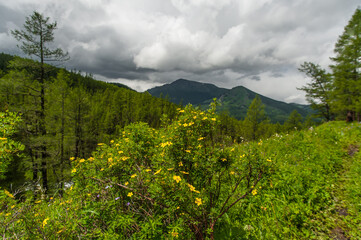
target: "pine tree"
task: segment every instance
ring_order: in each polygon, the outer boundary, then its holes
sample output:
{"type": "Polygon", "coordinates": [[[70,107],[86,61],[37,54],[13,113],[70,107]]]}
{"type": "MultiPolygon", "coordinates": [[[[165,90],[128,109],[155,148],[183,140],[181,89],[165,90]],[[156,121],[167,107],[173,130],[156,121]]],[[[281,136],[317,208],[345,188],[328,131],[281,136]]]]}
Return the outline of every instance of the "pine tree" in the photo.
{"type": "Polygon", "coordinates": [[[61,48],[51,49],[47,44],[54,42],[54,30],[56,29],[57,23],[49,23],[49,18],[37,12],[33,12],[31,16],[26,18],[25,24],[23,26],[25,30],[18,30],[12,31],[13,36],[22,44],[19,47],[24,53],[30,56],[33,56],[39,60],[39,62],[32,62],[28,61],[22,62],[18,62],[18,65],[22,65],[25,67],[33,69],[35,77],[38,81],[40,86],[39,95],[40,101],[39,122],[38,126],[39,132],[39,139],[42,138],[40,145],[40,150],[42,181],[43,188],[45,192],[48,190],[47,169],[47,157],[48,155],[46,147],[45,139],[47,132],[46,133],[45,116],[45,83],[47,68],[46,62],[57,61],[62,61],[67,60],[68,54],[63,52],[61,48]],[[27,64],[31,62],[31,65],[27,64]]]}
{"type": "Polygon", "coordinates": [[[334,89],[333,94],[335,110],[343,113],[343,114],[347,113],[352,116],[353,120],[355,120],[356,116],[360,117],[361,107],[361,29],[361,9],[357,8],[351,19],[344,29],[343,34],[339,37],[334,50],[336,56],[330,59],[335,63],[330,66],[333,72],[334,80],[334,89]]]}

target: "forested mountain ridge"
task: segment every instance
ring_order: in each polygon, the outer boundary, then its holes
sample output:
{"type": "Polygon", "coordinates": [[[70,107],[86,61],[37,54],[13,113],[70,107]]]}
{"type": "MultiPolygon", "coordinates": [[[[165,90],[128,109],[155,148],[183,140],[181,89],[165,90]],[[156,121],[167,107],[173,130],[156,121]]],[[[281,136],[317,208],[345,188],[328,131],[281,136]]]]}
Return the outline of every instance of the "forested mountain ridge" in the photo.
{"type": "Polygon", "coordinates": [[[245,118],[249,107],[253,99],[258,95],[259,95],[262,102],[265,106],[266,113],[272,122],[279,122],[284,123],[292,111],[297,110],[304,118],[313,112],[308,105],[303,105],[291,103],[291,104],[275,100],[256,93],[242,86],[238,86],[231,89],[220,88],[212,84],[193,81],[183,79],[179,79],[171,83],[156,87],[148,90],[148,92],[154,96],[161,97],[165,97],[175,103],[185,105],[189,103],[193,105],[199,106],[203,109],[206,109],[213,100],[213,98],[217,98],[221,104],[218,108],[218,112],[226,111],[233,117],[240,120],[245,118]]]}
{"type": "Polygon", "coordinates": [[[147,93],[139,93],[124,86],[111,84],[93,79],[91,75],[85,75],[78,72],[72,72],[52,66],[46,64],[45,80],[44,84],[39,84],[35,70],[39,63],[35,61],[5,54],[0,54],[0,111],[19,112],[23,121],[19,125],[18,140],[25,144],[24,156],[21,160],[15,161],[11,168],[6,179],[2,184],[11,184],[15,186],[23,183],[25,176],[34,182],[38,181],[38,176],[45,176],[45,181],[48,181],[48,189],[55,189],[57,184],[66,181],[69,177],[70,157],[84,158],[89,156],[96,148],[98,143],[107,142],[119,135],[122,128],[132,123],[139,122],[144,122],[155,128],[160,128],[161,118],[173,119],[179,106],[164,99],[154,97],[147,93]],[[44,110],[43,114],[44,122],[44,134],[39,133],[39,125],[42,105],[40,99],[41,85],[44,85],[44,110]],[[40,145],[45,145],[47,163],[46,165],[38,159],[41,151],[40,145]]]}

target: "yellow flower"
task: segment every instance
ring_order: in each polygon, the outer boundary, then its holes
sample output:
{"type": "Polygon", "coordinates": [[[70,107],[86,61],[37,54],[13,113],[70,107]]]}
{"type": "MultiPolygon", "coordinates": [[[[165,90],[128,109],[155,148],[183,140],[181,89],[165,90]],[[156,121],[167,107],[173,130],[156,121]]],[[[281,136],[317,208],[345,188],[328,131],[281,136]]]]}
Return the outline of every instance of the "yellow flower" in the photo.
{"type": "Polygon", "coordinates": [[[184,174],[188,174],[190,173],[183,171],[179,171],[184,174]]]}
{"type": "Polygon", "coordinates": [[[222,158],[221,161],[226,162],[228,160],[226,158],[222,158]]]}
{"type": "Polygon", "coordinates": [[[75,167],[71,172],[74,173],[77,171],[75,167]]]}
{"type": "Polygon", "coordinates": [[[173,178],[178,184],[181,180],[181,177],[179,176],[174,175],[173,178]]]}
{"type": "Polygon", "coordinates": [[[272,162],[272,160],[268,159],[265,161],[272,162]]]}
{"type": "Polygon", "coordinates": [[[174,237],[178,238],[179,236],[178,237],[178,232],[173,232],[170,234],[174,237]]]}
{"type": "Polygon", "coordinates": [[[100,171],[104,171],[104,168],[101,168],[100,171]]]}
{"type": "Polygon", "coordinates": [[[125,185],[126,187],[129,183],[130,182],[125,182],[124,186],[125,185]]]}
{"type": "Polygon", "coordinates": [[[216,118],[211,118],[212,121],[216,121],[216,118]]]}
{"type": "Polygon", "coordinates": [[[162,169],[160,169],[153,174],[156,175],[160,173],[162,169]]]}
{"type": "Polygon", "coordinates": [[[147,169],[144,171],[149,172],[151,171],[151,169],[147,169]]]}
{"type": "Polygon", "coordinates": [[[205,117],[201,120],[207,120],[209,118],[205,117]]]}
{"type": "Polygon", "coordinates": [[[85,162],[85,159],[81,159],[80,158],[79,163],[85,162]]]}
{"type": "Polygon", "coordinates": [[[43,229],[47,223],[47,222],[49,219],[50,218],[45,218],[43,222],[43,229]]]}
{"type": "Polygon", "coordinates": [[[183,164],[182,162],[178,162],[180,163],[178,164],[180,167],[184,165],[183,164]]]}
{"type": "Polygon", "coordinates": [[[191,150],[185,150],[185,152],[190,153],[191,153],[191,150]]]}
{"type": "Polygon", "coordinates": [[[100,146],[104,145],[104,143],[99,143],[96,145],[100,146]]]}
{"type": "Polygon", "coordinates": [[[135,174],[131,175],[131,178],[135,178],[137,175],[138,174],[135,174]]]}
{"type": "Polygon", "coordinates": [[[255,190],[252,190],[252,195],[256,195],[257,193],[257,189],[253,189],[255,190]]]}
{"type": "Polygon", "coordinates": [[[70,161],[72,161],[76,158],[74,157],[72,157],[71,156],[70,161]]]}
{"type": "Polygon", "coordinates": [[[122,151],[118,151],[118,154],[122,154],[124,152],[122,151]]]}
{"type": "Polygon", "coordinates": [[[202,199],[201,198],[197,198],[196,197],[195,202],[197,205],[198,206],[200,206],[202,203],[202,199]]]}
{"type": "Polygon", "coordinates": [[[230,174],[233,175],[236,173],[233,171],[231,171],[230,174]]]}
{"type": "Polygon", "coordinates": [[[60,230],[56,233],[59,234],[64,230],[60,230]]]}
{"type": "Polygon", "coordinates": [[[168,141],[164,143],[162,143],[159,145],[163,148],[167,146],[171,146],[172,144],[173,143],[168,141]]]}
{"type": "Polygon", "coordinates": [[[198,137],[198,141],[200,141],[204,139],[204,137],[200,137],[199,139],[198,137]]]}
{"type": "Polygon", "coordinates": [[[6,190],[4,190],[4,193],[8,196],[12,198],[14,198],[14,197],[11,193],[6,190]]]}
{"type": "Polygon", "coordinates": [[[114,140],[111,140],[110,143],[114,143],[114,140]]]}
{"type": "Polygon", "coordinates": [[[183,110],[179,110],[180,113],[183,113],[185,111],[183,110]]]}
{"type": "Polygon", "coordinates": [[[187,184],[190,189],[190,191],[198,193],[201,193],[199,191],[195,190],[195,187],[190,184],[187,184]]]}
{"type": "Polygon", "coordinates": [[[8,139],[6,138],[0,137],[0,140],[6,141],[8,139]]]}
{"type": "Polygon", "coordinates": [[[186,127],[189,125],[186,123],[184,123],[183,126],[186,127]]]}
{"type": "Polygon", "coordinates": [[[14,205],[12,205],[11,208],[12,209],[16,206],[14,205]]]}
{"type": "Polygon", "coordinates": [[[132,197],[133,195],[132,191],[131,193],[130,191],[127,195],[128,197],[132,197]]]}

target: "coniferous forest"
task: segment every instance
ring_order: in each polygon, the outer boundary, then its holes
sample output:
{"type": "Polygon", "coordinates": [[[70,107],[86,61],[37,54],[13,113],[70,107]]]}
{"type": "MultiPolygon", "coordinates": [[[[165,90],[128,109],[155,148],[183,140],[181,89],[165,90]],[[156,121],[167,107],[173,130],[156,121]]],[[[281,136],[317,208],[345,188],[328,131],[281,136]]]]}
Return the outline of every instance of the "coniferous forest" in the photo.
{"type": "Polygon", "coordinates": [[[57,67],[50,63],[67,61],[71,55],[59,48],[51,48],[57,24],[37,11],[27,18],[22,29],[11,31],[27,58],[0,53],[0,235],[5,239],[357,239],[361,238],[361,218],[360,197],[361,157],[359,150],[361,139],[360,71],[361,27],[361,9],[357,9],[336,44],[331,73],[315,63],[306,62],[298,69],[311,79],[309,84],[301,87],[316,114],[305,119],[295,110],[284,123],[271,123],[258,96],[254,98],[244,119],[238,120],[216,110],[219,102],[215,99],[206,111],[190,105],[184,106],[172,103],[165,98],[156,98],[147,93],[139,93],[123,85],[97,81],[89,74],[57,67]]]}

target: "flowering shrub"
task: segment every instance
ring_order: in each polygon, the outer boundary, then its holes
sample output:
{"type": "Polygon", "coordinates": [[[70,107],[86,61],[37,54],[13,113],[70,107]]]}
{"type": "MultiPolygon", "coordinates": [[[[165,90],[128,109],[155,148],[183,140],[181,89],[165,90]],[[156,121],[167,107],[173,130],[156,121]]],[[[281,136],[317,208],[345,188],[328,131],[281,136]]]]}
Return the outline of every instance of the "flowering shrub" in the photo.
{"type": "Polygon", "coordinates": [[[235,148],[224,146],[216,134],[219,121],[214,106],[206,113],[188,106],[184,110],[179,109],[179,115],[178,119],[165,128],[158,131],[150,128],[144,123],[134,124],[125,128],[121,138],[106,144],[100,143],[98,149],[92,157],[86,160],[78,159],[73,161],[74,186],[70,194],[76,202],[77,208],[82,209],[81,220],[83,227],[80,234],[91,234],[95,237],[103,237],[111,232],[125,238],[177,238],[180,234],[185,238],[194,238],[203,239],[207,237],[212,237],[217,223],[228,210],[243,198],[257,194],[256,186],[268,170],[271,165],[264,157],[259,154],[253,145],[249,143],[247,152],[240,152],[235,148]]]}

